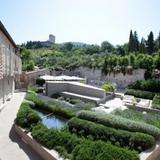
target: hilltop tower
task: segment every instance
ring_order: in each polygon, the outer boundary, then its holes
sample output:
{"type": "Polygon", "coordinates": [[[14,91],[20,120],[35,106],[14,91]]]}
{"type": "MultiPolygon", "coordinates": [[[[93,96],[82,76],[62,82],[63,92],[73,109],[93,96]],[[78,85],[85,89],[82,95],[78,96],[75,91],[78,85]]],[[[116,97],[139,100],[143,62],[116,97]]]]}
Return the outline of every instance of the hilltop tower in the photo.
{"type": "Polygon", "coordinates": [[[49,42],[54,43],[55,43],[55,36],[51,34],[49,36],[49,42]]]}

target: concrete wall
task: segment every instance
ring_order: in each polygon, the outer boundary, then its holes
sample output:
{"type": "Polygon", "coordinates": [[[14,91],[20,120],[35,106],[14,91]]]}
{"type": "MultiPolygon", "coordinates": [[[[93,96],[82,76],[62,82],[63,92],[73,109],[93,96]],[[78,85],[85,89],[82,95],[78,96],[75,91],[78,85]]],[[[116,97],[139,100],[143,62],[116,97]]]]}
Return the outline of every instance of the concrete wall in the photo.
{"type": "Polygon", "coordinates": [[[76,82],[63,82],[59,81],[58,83],[58,81],[54,82],[47,81],[46,84],[46,95],[48,96],[52,96],[54,94],[62,92],[69,92],[82,95],[86,96],[95,97],[103,99],[107,98],[106,97],[106,95],[104,90],[96,87],[94,87],[80,83],[76,82]]]}
{"type": "Polygon", "coordinates": [[[44,75],[50,75],[50,70],[48,69],[40,69],[42,70],[38,70],[29,72],[23,72],[20,77],[20,82],[19,86],[22,88],[27,88],[29,86],[35,85],[36,83],[36,79],[41,76],[44,75]]]}
{"type": "Polygon", "coordinates": [[[22,128],[18,127],[20,126],[14,125],[15,130],[18,135],[24,140],[25,140],[25,141],[37,154],[41,156],[42,159],[47,160],[58,160],[57,155],[54,155],[49,152],[49,150],[47,150],[47,149],[43,147],[30,136],[23,131],[22,128]]]}
{"type": "Polygon", "coordinates": [[[92,69],[85,67],[81,67],[71,71],[66,70],[64,71],[53,71],[52,74],[55,75],[59,75],[63,74],[71,76],[81,76],[79,77],[87,78],[89,84],[97,86],[101,86],[103,83],[108,82],[116,83],[119,90],[123,89],[130,84],[138,80],[143,80],[144,78],[144,74],[145,70],[142,69],[134,70],[132,75],[126,74],[127,75],[123,75],[122,73],[115,74],[115,76],[112,72],[109,76],[109,73],[107,76],[102,74],[100,69],[92,69]]]}
{"type": "Polygon", "coordinates": [[[69,86],[68,91],[70,92],[80,94],[87,96],[103,98],[105,95],[105,91],[99,88],[96,88],[88,85],[80,84],[80,85],[77,83],[69,83],[68,88],[69,86]]]}

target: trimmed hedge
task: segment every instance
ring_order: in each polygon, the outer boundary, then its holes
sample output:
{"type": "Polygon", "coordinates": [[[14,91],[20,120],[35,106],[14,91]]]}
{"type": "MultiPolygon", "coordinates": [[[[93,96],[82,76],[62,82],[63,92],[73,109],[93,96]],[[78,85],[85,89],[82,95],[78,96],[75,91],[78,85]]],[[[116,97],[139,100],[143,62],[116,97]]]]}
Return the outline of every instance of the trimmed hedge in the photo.
{"type": "Polygon", "coordinates": [[[57,103],[50,105],[49,105],[42,101],[38,96],[38,95],[35,94],[30,92],[30,94],[29,92],[25,98],[28,100],[33,102],[37,108],[48,112],[53,113],[55,114],[63,117],[69,119],[75,116],[75,113],[74,113],[70,110],[62,108],[57,104],[59,103],[55,104],[57,103]]]}
{"type": "Polygon", "coordinates": [[[76,118],[72,118],[68,123],[69,129],[72,133],[75,133],[81,136],[87,137],[91,135],[94,140],[102,140],[107,142],[108,141],[114,144],[120,145],[122,147],[127,147],[131,149],[134,149],[138,151],[142,151],[150,148],[155,144],[155,140],[154,137],[143,133],[135,132],[131,132],[123,130],[118,130],[113,128],[107,127],[103,125],[92,122],[89,121],[76,118]]]}
{"type": "Polygon", "coordinates": [[[152,108],[159,109],[160,111],[160,95],[156,95],[153,99],[152,104],[152,108]]]}
{"type": "Polygon", "coordinates": [[[155,94],[156,93],[146,91],[131,89],[127,89],[127,92],[126,90],[125,94],[130,95],[132,95],[139,98],[150,99],[152,100],[154,98],[155,94]]]}
{"type": "Polygon", "coordinates": [[[99,123],[109,127],[117,128],[119,129],[126,130],[134,132],[140,132],[145,133],[151,135],[157,139],[159,138],[160,134],[160,129],[156,127],[145,123],[132,120],[127,119],[122,117],[110,114],[104,114],[96,113],[92,111],[80,111],[77,116],[82,119],[88,120],[90,121],[99,123]]]}
{"type": "Polygon", "coordinates": [[[72,160],[138,160],[139,158],[139,157],[135,152],[131,151],[121,148],[105,143],[104,143],[100,141],[96,142],[86,141],[81,144],[76,146],[74,150],[73,151],[73,156],[72,160]]]}
{"type": "Polygon", "coordinates": [[[36,80],[36,84],[40,86],[43,86],[45,84],[45,80],[42,78],[37,78],[36,80]]]}
{"type": "Polygon", "coordinates": [[[137,81],[133,84],[129,86],[130,89],[143,90],[143,91],[156,92],[160,92],[160,81],[156,80],[143,80],[141,81],[137,81]]]}
{"type": "Polygon", "coordinates": [[[160,115],[157,111],[157,113],[148,112],[145,114],[142,113],[142,112],[132,109],[120,110],[122,109],[118,109],[114,111],[113,110],[112,114],[116,115],[129,119],[133,120],[140,121],[150,124],[156,127],[160,128],[160,115]]]}
{"type": "Polygon", "coordinates": [[[88,160],[106,160],[106,154],[111,160],[115,159],[116,160],[139,160],[139,157],[137,152],[122,148],[111,145],[100,141],[96,141],[96,142],[82,138],[78,138],[77,136],[66,131],[59,131],[55,129],[49,129],[43,125],[39,124],[35,126],[32,126],[32,134],[33,138],[43,145],[50,149],[56,149],[60,152],[63,152],[59,154],[61,154],[65,153],[66,158],[68,158],[72,160],[83,160],[81,159],[88,160]]]}
{"type": "Polygon", "coordinates": [[[40,120],[41,122],[41,119],[37,112],[33,110],[30,108],[30,104],[28,102],[28,105],[26,101],[25,103],[22,103],[19,110],[17,114],[16,120],[16,124],[22,127],[30,128],[29,127],[33,124],[37,124],[40,120]]]}

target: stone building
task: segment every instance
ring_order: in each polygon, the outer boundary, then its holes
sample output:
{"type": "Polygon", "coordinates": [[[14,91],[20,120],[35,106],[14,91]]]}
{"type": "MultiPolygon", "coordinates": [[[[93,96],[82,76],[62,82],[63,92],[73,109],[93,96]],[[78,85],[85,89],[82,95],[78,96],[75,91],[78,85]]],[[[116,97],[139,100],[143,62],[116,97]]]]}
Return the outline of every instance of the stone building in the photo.
{"type": "Polygon", "coordinates": [[[0,20],[0,105],[2,105],[7,100],[11,98],[14,92],[15,88],[15,84],[18,83],[21,72],[21,62],[20,53],[18,48],[10,35],[7,31],[4,26],[0,20]]]}

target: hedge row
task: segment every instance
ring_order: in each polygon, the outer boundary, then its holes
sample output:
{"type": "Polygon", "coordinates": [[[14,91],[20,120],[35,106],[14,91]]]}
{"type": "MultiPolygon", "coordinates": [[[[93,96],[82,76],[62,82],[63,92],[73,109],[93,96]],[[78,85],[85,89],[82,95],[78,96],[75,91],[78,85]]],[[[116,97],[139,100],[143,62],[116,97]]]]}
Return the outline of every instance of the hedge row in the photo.
{"type": "Polygon", "coordinates": [[[131,89],[127,89],[126,93],[124,94],[131,95],[132,95],[139,98],[150,99],[152,100],[154,98],[155,94],[156,93],[146,91],[131,89]]]}
{"type": "Polygon", "coordinates": [[[128,87],[131,89],[141,90],[145,91],[156,92],[160,92],[160,81],[154,80],[143,80],[141,81],[137,81],[133,84],[128,87]]]}
{"type": "Polygon", "coordinates": [[[16,120],[16,124],[22,127],[30,128],[29,127],[33,124],[37,124],[40,120],[41,122],[41,119],[37,112],[33,110],[30,108],[30,104],[26,102],[22,103],[17,114],[16,120]]]}
{"type": "Polygon", "coordinates": [[[145,133],[151,135],[157,139],[159,138],[160,134],[160,129],[156,127],[145,123],[132,120],[127,119],[122,117],[110,114],[102,114],[91,111],[80,111],[77,116],[82,119],[88,120],[90,121],[99,123],[109,127],[117,128],[119,129],[126,130],[134,132],[140,132],[145,133]]]}
{"type": "Polygon", "coordinates": [[[37,141],[45,146],[50,149],[54,148],[60,152],[62,153],[59,153],[64,155],[65,152],[65,158],[68,158],[72,160],[80,160],[84,159],[85,160],[110,160],[114,159],[119,160],[139,160],[139,157],[137,152],[122,148],[114,146],[110,144],[99,141],[96,141],[96,142],[82,138],[79,138],[75,135],[65,131],[59,131],[55,129],[49,129],[44,126],[45,125],[39,124],[37,125],[32,127],[32,134],[33,138],[37,140],[37,141]]]}
{"type": "Polygon", "coordinates": [[[73,119],[69,120],[68,124],[70,132],[75,133],[82,136],[86,137],[90,136],[95,140],[102,140],[107,142],[108,141],[114,144],[118,145],[122,147],[127,147],[131,149],[134,149],[138,151],[142,151],[152,147],[155,143],[155,141],[154,137],[143,133],[135,132],[131,132],[123,130],[118,130],[113,128],[107,127],[103,125],[92,122],[89,121],[76,118],[71,118],[73,119]]]}
{"type": "Polygon", "coordinates": [[[152,108],[159,109],[160,111],[160,95],[156,95],[153,99],[152,104],[152,108]]]}
{"type": "Polygon", "coordinates": [[[68,119],[72,118],[72,117],[76,115],[71,111],[63,108],[62,109],[59,105],[58,107],[58,104],[50,105],[47,104],[41,100],[38,96],[38,95],[35,94],[30,92],[30,94],[29,92],[25,98],[30,101],[32,101],[35,105],[36,108],[52,113],[56,114],[57,115],[61,116],[68,119]]]}

